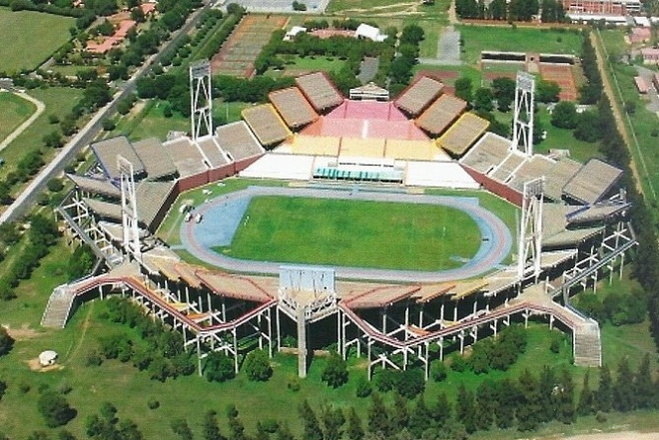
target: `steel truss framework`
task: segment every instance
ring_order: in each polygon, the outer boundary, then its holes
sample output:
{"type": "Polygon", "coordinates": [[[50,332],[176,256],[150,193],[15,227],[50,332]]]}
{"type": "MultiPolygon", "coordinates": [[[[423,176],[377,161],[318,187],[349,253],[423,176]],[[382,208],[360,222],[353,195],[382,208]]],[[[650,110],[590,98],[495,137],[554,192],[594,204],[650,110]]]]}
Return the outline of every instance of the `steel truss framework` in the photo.
{"type": "Polygon", "coordinates": [[[517,72],[514,109],[513,137],[512,148],[520,151],[530,158],[533,154],[534,107],[535,80],[533,76],[525,72],[517,72]]]}
{"type": "Polygon", "coordinates": [[[197,63],[191,64],[189,68],[191,104],[191,135],[193,142],[197,142],[198,138],[204,135],[213,133],[212,112],[211,68],[209,60],[204,60],[197,63]]]}

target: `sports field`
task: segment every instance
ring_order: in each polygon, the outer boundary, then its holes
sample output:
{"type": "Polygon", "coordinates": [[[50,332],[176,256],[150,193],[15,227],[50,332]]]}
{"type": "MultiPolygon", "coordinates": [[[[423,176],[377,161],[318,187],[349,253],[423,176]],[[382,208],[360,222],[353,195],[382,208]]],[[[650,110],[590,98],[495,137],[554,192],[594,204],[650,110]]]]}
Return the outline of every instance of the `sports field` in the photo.
{"type": "Polygon", "coordinates": [[[24,121],[27,120],[36,109],[35,105],[24,99],[11,93],[0,93],[0,109],[3,109],[0,113],[0,141],[2,141],[24,121]]]}
{"type": "Polygon", "coordinates": [[[75,24],[75,19],[43,13],[28,11],[13,12],[6,8],[0,8],[0,72],[15,72],[25,69],[31,70],[37,67],[70,38],[68,29],[75,24]]]}
{"type": "Polygon", "coordinates": [[[446,206],[434,205],[294,197],[265,196],[253,198],[229,247],[219,247],[214,250],[239,259],[395,269],[438,270],[460,267],[464,260],[474,256],[480,246],[481,236],[475,221],[464,212],[446,206]]]}
{"type": "Polygon", "coordinates": [[[468,64],[476,64],[480,58],[480,52],[486,50],[550,53],[573,54],[578,56],[583,38],[580,33],[569,31],[562,31],[547,29],[500,27],[490,27],[463,25],[456,28],[460,33],[464,42],[462,59],[468,64]]]}

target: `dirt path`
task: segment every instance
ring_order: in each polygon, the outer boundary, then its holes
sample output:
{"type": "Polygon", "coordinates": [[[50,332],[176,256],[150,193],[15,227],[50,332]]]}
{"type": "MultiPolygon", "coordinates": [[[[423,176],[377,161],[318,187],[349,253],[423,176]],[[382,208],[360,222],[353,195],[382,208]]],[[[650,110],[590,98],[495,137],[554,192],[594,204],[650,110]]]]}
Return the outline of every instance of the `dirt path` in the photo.
{"type": "Polygon", "coordinates": [[[25,130],[43,113],[45,109],[45,105],[40,101],[30,96],[25,93],[15,93],[15,95],[20,97],[34,104],[37,108],[35,112],[26,120],[20,125],[1,142],[0,143],[0,152],[4,149],[20,135],[25,130]]]}
{"type": "MultiPolygon", "coordinates": [[[[592,31],[590,34],[591,43],[596,51],[598,69],[602,78],[604,90],[610,101],[617,128],[622,135],[627,148],[630,149],[632,144],[630,136],[625,125],[621,111],[617,104],[614,93],[604,62],[605,57],[602,52],[601,39],[597,38],[592,31]]],[[[645,195],[643,190],[641,176],[638,170],[636,162],[633,155],[631,155],[630,165],[633,173],[636,186],[641,193],[645,195]]]]}
{"type": "Polygon", "coordinates": [[[91,302],[88,310],[83,322],[82,326],[82,330],[80,333],[80,338],[77,342],[73,341],[67,352],[63,357],[64,361],[61,364],[66,364],[70,362],[77,353],[81,347],[85,339],[87,331],[90,326],[91,317],[94,307],[94,302],[91,302]]]}

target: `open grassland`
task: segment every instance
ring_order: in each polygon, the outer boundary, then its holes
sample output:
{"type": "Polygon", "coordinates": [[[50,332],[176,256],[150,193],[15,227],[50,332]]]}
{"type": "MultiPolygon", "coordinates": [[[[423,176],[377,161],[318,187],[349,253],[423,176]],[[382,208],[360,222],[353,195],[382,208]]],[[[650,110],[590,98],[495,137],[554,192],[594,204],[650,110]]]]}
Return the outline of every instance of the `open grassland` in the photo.
{"type": "Polygon", "coordinates": [[[314,56],[302,57],[291,55],[283,55],[282,58],[285,62],[284,70],[277,70],[269,69],[265,74],[272,77],[291,76],[299,75],[316,71],[333,72],[339,71],[346,63],[346,62],[335,57],[314,56]]]}
{"type": "MultiPolygon", "coordinates": [[[[5,178],[8,173],[14,171],[18,161],[28,153],[32,151],[45,148],[42,140],[43,136],[53,131],[59,131],[59,126],[55,124],[50,124],[47,117],[51,114],[56,114],[61,117],[69,113],[82,95],[82,91],[78,89],[55,87],[51,87],[46,89],[36,89],[29,91],[30,95],[45,104],[45,111],[0,154],[6,161],[5,165],[0,168],[0,179],[5,178]]],[[[49,149],[43,157],[46,162],[55,154],[54,150],[49,149]]]]}
{"type": "Polygon", "coordinates": [[[437,25],[448,24],[448,12],[451,2],[448,0],[438,0],[431,4],[425,5],[420,2],[405,0],[332,0],[327,9],[328,13],[353,16],[358,13],[361,18],[366,17],[367,21],[373,18],[381,16],[385,17],[389,16],[412,17],[431,20],[437,25]]]}
{"type": "MultiPolygon", "coordinates": [[[[118,418],[135,420],[146,439],[172,437],[170,422],[176,418],[186,418],[197,439],[202,437],[201,421],[206,410],[218,410],[224,435],[228,434],[224,412],[227,404],[236,403],[248,434],[253,434],[257,422],[272,419],[286,422],[296,436],[300,436],[302,428],[296,408],[305,397],[316,410],[321,404],[331,404],[344,408],[355,407],[364,422],[370,401],[354,397],[359,377],[365,377],[366,365],[363,358],[349,360],[350,381],[338,389],[328,388],[320,379],[326,360],[321,357],[314,358],[307,379],[300,380],[300,390],[295,392],[288,388],[297,371],[296,356],[276,355],[273,361],[274,374],[270,381],[263,383],[249,382],[242,373],[234,380],[224,383],[210,383],[198,376],[182,377],[162,383],[150,380],[148,374],[118,361],[107,361],[98,367],[86,366],[86,354],[98,347],[98,337],[124,332],[137,341],[136,331],[124,325],[109,322],[105,317],[105,302],[97,300],[81,305],[64,330],[40,329],[39,320],[53,287],[65,282],[65,266],[71,251],[61,242],[54,247],[29,280],[22,282],[16,291],[18,298],[2,304],[0,322],[16,332],[17,343],[9,355],[0,358],[0,378],[8,383],[8,389],[0,406],[0,430],[18,439],[28,438],[34,430],[45,430],[55,439],[57,430],[47,429],[36,407],[40,388],[47,387],[56,390],[66,387],[73,388],[65,397],[79,413],[65,428],[80,438],[85,438],[85,420],[97,411],[103,402],[112,402],[118,409],[118,418]],[[53,349],[59,352],[61,369],[45,373],[30,371],[26,361],[36,358],[43,349],[53,349]],[[147,405],[149,400],[159,400],[160,408],[151,410],[147,405]],[[21,391],[22,385],[29,385],[29,392],[21,391]]],[[[515,379],[525,368],[537,373],[541,365],[568,368],[574,375],[577,393],[586,369],[570,366],[571,348],[567,337],[563,337],[558,354],[550,351],[550,342],[555,332],[548,329],[546,324],[530,323],[527,349],[509,371],[477,375],[469,371],[460,373],[449,369],[447,378],[442,382],[428,382],[425,394],[426,402],[432,403],[439,392],[444,392],[454,399],[460,382],[473,390],[484,380],[507,377],[515,379]]],[[[645,324],[618,327],[604,326],[602,330],[605,361],[614,370],[620,357],[629,356],[634,368],[645,353],[654,353],[654,346],[645,324]]],[[[594,417],[581,418],[573,425],[551,423],[543,426],[533,437],[566,433],[580,433],[595,429],[626,429],[630,426],[637,430],[658,429],[659,423],[655,413],[638,411],[627,414],[607,413],[607,422],[597,422],[594,417]]],[[[473,439],[505,439],[530,437],[515,430],[492,430],[473,435],[473,439]]],[[[597,384],[597,370],[591,370],[591,388],[597,384]]],[[[385,400],[390,404],[393,396],[391,392],[385,394],[385,400]]]]}
{"type": "Polygon", "coordinates": [[[600,36],[599,43],[604,51],[608,74],[613,88],[614,100],[623,113],[623,121],[631,138],[629,148],[637,170],[640,176],[640,180],[646,199],[653,210],[656,218],[659,212],[659,149],[657,149],[659,120],[658,115],[646,108],[647,102],[639,94],[635,86],[634,77],[638,74],[635,66],[627,65],[616,61],[624,49],[623,30],[607,30],[594,34],[600,36]],[[628,114],[624,113],[627,108],[628,114]]]}
{"type": "MultiPolygon", "coordinates": [[[[147,102],[140,108],[135,110],[120,118],[115,129],[106,136],[110,137],[123,135],[134,141],[155,137],[162,141],[166,140],[169,131],[177,131],[188,132],[190,128],[190,119],[175,111],[168,117],[164,116],[167,103],[159,100],[152,100],[147,102]]],[[[217,98],[213,103],[213,113],[216,123],[228,123],[241,120],[241,111],[252,104],[241,102],[224,102],[217,98]]]]}
{"type": "Polygon", "coordinates": [[[289,197],[257,197],[252,200],[230,247],[217,249],[225,254],[239,259],[399,269],[435,270],[457,267],[462,264],[451,257],[471,258],[476,252],[480,244],[480,233],[474,221],[466,213],[445,206],[289,197]]]}
{"type": "Polygon", "coordinates": [[[32,70],[47,59],[50,55],[70,38],[68,30],[75,22],[74,18],[65,17],[30,11],[13,12],[6,8],[0,8],[0,72],[17,72],[24,69],[32,70]]]}
{"type": "Polygon", "coordinates": [[[501,27],[487,26],[489,27],[464,25],[455,28],[461,32],[461,36],[464,41],[463,54],[463,60],[470,65],[479,62],[481,51],[487,50],[571,54],[578,55],[582,41],[582,36],[576,32],[545,29],[501,27]]]}
{"type": "Polygon", "coordinates": [[[0,141],[2,141],[22,123],[29,118],[32,113],[36,110],[36,106],[32,103],[12,93],[0,93],[0,141]]]}

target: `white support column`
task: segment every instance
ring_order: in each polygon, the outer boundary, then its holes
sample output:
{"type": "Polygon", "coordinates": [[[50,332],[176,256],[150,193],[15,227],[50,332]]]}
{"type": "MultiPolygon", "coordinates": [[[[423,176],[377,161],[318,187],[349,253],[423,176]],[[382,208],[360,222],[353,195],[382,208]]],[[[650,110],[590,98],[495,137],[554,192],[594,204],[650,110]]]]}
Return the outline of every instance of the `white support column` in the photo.
{"type": "Polygon", "coordinates": [[[524,72],[518,72],[516,80],[513,129],[512,149],[520,151],[528,157],[533,156],[534,105],[535,80],[533,76],[524,72]]]}
{"type": "Polygon", "coordinates": [[[196,143],[199,137],[204,135],[213,133],[212,110],[211,66],[207,59],[199,62],[191,64],[189,68],[191,107],[191,134],[192,140],[196,143]]]}
{"type": "Polygon", "coordinates": [[[544,176],[524,183],[522,207],[522,219],[520,223],[520,230],[518,236],[518,251],[517,255],[518,261],[518,275],[522,280],[533,277],[536,281],[540,274],[541,270],[542,232],[542,216],[543,198],[544,176]]]}

